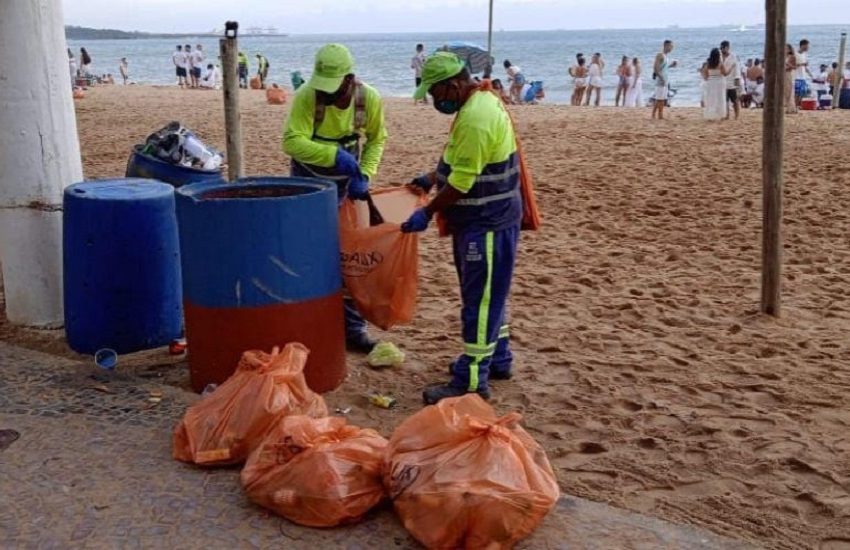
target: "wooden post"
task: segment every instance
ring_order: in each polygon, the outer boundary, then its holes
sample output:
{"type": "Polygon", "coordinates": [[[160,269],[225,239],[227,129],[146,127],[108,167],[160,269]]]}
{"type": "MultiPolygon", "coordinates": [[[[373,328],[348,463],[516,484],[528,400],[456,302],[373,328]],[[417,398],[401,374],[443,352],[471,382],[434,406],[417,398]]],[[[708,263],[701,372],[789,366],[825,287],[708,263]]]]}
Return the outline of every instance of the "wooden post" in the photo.
{"type": "Polygon", "coordinates": [[[786,101],[786,74],[785,70],[787,21],[787,0],[766,0],[765,59],[765,101],[763,113],[763,227],[761,312],[778,317],[780,315],[782,246],[781,231],[782,214],[784,117],[786,101]]]}
{"type": "Polygon", "coordinates": [[[222,62],[223,80],[223,92],[225,112],[226,147],[228,170],[228,178],[231,182],[244,176],[241,119],[239,103],[238,51],[237,35],[238,23],[234,21],[227,21],[225,25],[225,38],[220,39],[220,53],[222,62]]]}
{"type": "Polygon", "coordinates": [[[833,76],[833,101],[832,105],[833,109],[837,109],[839,107],[839,103],[843,81],[847,35],[846,31],[841,33],[840,47],[838,59],[838,66],[833,76]]]}

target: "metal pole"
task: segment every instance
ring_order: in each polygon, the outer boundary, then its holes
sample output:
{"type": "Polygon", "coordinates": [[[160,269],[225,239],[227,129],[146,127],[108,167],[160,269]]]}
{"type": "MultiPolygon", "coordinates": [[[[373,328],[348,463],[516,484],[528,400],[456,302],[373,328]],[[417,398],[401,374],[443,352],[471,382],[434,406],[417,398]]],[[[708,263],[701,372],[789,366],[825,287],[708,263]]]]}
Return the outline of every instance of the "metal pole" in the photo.
{"type": "Polygon", "coordinates": [[[488,69],[486,72],[485,78],[490,78],[492,73],[492,43],[493,21],[493,6],[494,0],[489,0],[489,10],[488,33],[488,40],[487,44],[488,56],[488,69]]]}
{"type": "Polygon", "coordinates": [[[220,51],[222,63],[223,79],[223,91],[225,114],[226,147],[228,170],[228,180],[233,181],[244,176],[241,122],[241,114],[239,108],[239,97],[238,62],[237,58],[238,50],[237,32],[238,28],[238,22],[228,20],[225,24],[225,38],[220,39],[220,51]]]}
{"type": "Polygon", "coordinates": [[[840,47],[838,61],[838,66],[833,76],[833,101],[832,105],[833,109],[838,108],[843,80],[843,76],[847,37],[847,32],[842,32],[841,35],[840,47]]]}
{"type": "Polygon", "coordinates": [[[787,0],[766,0],[765,59],[765,101],[763,118],[763,226],[761,312],[777,317],[780,315],[782,242],[781,237],[783,173],[783,156],[784,118],[787,95],[794,90],[787,90],[785,69],[787,21],[787,0]]]}

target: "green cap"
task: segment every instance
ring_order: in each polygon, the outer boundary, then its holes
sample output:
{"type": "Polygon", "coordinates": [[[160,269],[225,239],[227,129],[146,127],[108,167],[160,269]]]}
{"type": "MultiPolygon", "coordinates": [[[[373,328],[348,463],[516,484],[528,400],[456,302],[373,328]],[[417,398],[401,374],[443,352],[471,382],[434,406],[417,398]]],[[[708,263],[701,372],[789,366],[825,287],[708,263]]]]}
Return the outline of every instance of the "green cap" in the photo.
{"type": "Polygon", "coordinates": [[[317,52],[315,60],[314,71],[307,85],[310,88],[330,94],[338,90],[345,76],[353,72],[354,60],[350,52],[345,46],[338,44],[329,44],[324,46],[317,52]]]}
{"type": "Polygon", "coordinates": [[[415,90],[414,98],[418,100],[425,98],[429,90],[433,85],[456,76],[464,69],[466,65],[463,60],[454,53],[443,51],[439,51],[428,57],[422,67],[422,80],[420,86],[415,90]]]}

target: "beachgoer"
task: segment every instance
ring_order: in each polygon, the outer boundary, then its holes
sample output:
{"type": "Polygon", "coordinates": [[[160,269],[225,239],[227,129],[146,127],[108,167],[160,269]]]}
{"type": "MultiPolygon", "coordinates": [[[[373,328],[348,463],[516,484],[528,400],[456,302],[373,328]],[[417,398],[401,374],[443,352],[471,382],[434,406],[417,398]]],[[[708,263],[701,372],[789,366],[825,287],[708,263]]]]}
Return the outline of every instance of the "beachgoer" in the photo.
{"type": "Polygon", "coordinates": [[[813,76],[808,65],[808,54],[810,43],[806,38],[799,42],[799,49],[796,54],[795,62],[796,62],[794,89],[796,105],[799,106],[802,99],[809,95],[809,90],[807,78],[813,76]]]}
{"type": "Polygon", "coordinates": [[[845,62],[845,68],[843,72],[842,89],[850,88],[850,62],[845,62]]]}
{"type": "Polygon", "coordinates": [[[658,118],[659,120],[663,120],[663,112],[668,98],[669,88],[669,69],[677,67],[677,61],[670,62],[668,59],[669,54],[673,51],[674,47],[672,40],[664,40],[662,51],[656,55],[653,67],[653,76],[656,85],[655,90],[652,114],[652,119],[658,118]]]}
{"type": "Polygon", "coordinates": [[[92,76],[91,68],[92,60],[91,56],[87,52],[86,48],[81,47],[80,52],[80,70],[81,76],[88,77],[92,76]]]}
{"type": "Polygon", "coordinates": [[[256,56],[258,61],[258,70],[257,75],[259,76],[260,80],[261,89],[265,89],[265,83],[267,78],[270,65],[269,60],[263,55],[257,52],[256,56]]]}
{"type": "Polygon", "coordinates": [[[588,69],[586,65],[586,58],[580,54],[577,58],[577,64],[573,69],[573,81],[574,89],[571,100],[571,104],[574,106],[581,106],[587,85],[588,69]]]}
{"type": "Polygon", "coordinates": [[[206,89],[218,89],[219,81],[220,81],[218,69],[212,64],[208,64],[204,73],[199,82],[199,87],[206,89]]]}
{"type": "Polygon", "coordinates": [[[172,60],[175,67],[178,84],[181,88],[188,85],[187,62],[187,58],[182,45],[177,45],[176,50],[172,55],[172,60]]]}
{"type": "Polygon", "coordinates": [[[412,181],[411,185],[420,188],[427,193],[436,185],[438,193],[426,206],[415,211],[402,226],[403,233],[425,231],[434,213],[440,213],[453,240],[453,256],[460,283],[462,335],[465,350],[450,365],[451,381],[447,384],[425,388],[422,398],[426,404],[433,404],[445,398],[477,393],[485,399],[490,397],[490,379],[509,379],[512,375],[512,353],[510,348],[507,309],[511,281],[516,258],[522,212],[518,155],[513,127],[506,109],[494,94],[479,90],[479,84],[470,75],[463,60],[450,52],[438,52],[427,59],[423,69],[423,81],[416,93],[417,98],[429,93],[438,112],[455,116],[445,150],[435,170],[412,181]]]}
{"type": "Polygon", "coordinates": [[[828,83],[829,79],[828,66],[825,64],[821,64],[817,75],[813,76],[813,88],[817,96],[818,100],[829,91],[828,83]]]}
{"type": "Polygon", "coordinates": [[[758,77],[756,87],[753,93],[753,101],[756,107],[764,107],[765,92],[764,77],[758,77]]]}
{"type": "Polygon", "coordinates": [[[624,105],[627,107],[638,107],[642,106],[642,89],[643,85],[642,80],[642,67],[639,59],[635,56],[627,70],[627,76],[628,88],[624,105]]]}
{"type": "Polygon", "coordinates": [[[786,48],[785,71],[786,75],[785,86],[786,114],[797,114],[797,107],[795,99],[795,76],[797,67],[796,62],[797,57],[792,44],[787,44],[786,48]]]}
{"type": "Polygon", "coordinates": [[[72,89],[76,86],[77,70],[77,63],[75,58],[70,48],[67,48],[67,53],[69,61],[69,69],[71,81],[72,89]]]}
{"type": "MultiPolygon", "coordinates": [[[[369,181],[374,179],[381,161],[387,136],[381,97],[375,89],[356,78],[354,71],[354,59],[346,47],[339,44],[327,44],[316,53],[314,70],[310,80],[295,93],[291,110],[286,122],[283,138],[283,150],[291,159],[291,176],[317,178],[334,181],[338,188],[339,203],[347,196],[357,200],[368,198],[369,181]],[[362,137],[367,141],[361,145],[362,137]]],[[[355,351],[369,353],[376,343],[368,336],[366,323],[350,299],[345,299],[345,328],[347,347],[355,351]]]]}
{"type": "Polygon", "coordinates": [[[728,65],[723,62],[721,49],[713,48],[703,70],[702,76],[705,81],[705,91],[703,115],[705,120],[720,120],[728,117],[728,103],[729,99],[727,78],[731,73],[728,65]]]}
{"type": "Polygon", "coordinates": [[[512,102],[519,105],[522,101],[522,92],[526,81],[521,69],[517,66],[512,64],[509,60],[505,60],[503,64],[507,74],[510,88],[510,94],[512,102]]]}
{"type": "Polygon", "coordinates": [[[835,89],[834,91],[836,73],[838,72],[838,62],[833,62],[830,67],[828,73],[828,86],[829,94],[835,97],[835,89]]]}
{"type": "Polygon", "coordinates": [[[726,85],[726,96],[727,100],[726,107],[726,119],[728,120],[731,116],[731,112],[728,105],[731,104],[735,114],[735,120],[739,119],[740,113],[740,104],[738,100],[739,90],[741,86],[741,79],[740,75],[739,62],[736,55],[731,50],[731,46],[729,41],[725,40],[720,43],[720,51],[724,69],[723,74],[726,85]]]}
{"type": "Polygon", "coordinates": [[[501,80],[499,79],[494,79],[492,82],[492,86],[494,90],[498,93],[500,97],[505,104],[512,104],[512,101],[509,95],[505,89],[501,80]]]}
{"type": "Polygon", "coordinates": [[[585,102],[585,106],[590,106],[591,98],[595,90],[596,96],[594,103],[596,107],[600,106],[601,100],[601,93],[603,82],[603,78],[604,62],[600,53],[594,53],[591,58],[591,62],[588,73],[588,87],[585,102]]]}
{"type": "MultiPolygon", "coordinates": [[[[416,44],[415,53],[411,61],[411,67],[414,71],[415,81],[415,86],[418,87],[421,83],[421,76],[422,66],[427,56],[424,51],[424,44],[416,44]]],[[[422,103],[427,105],[427,98],[423,98],[422,103]]],[[[414,99],[414,104],[421,102],[414,99]]]]}
{"type": "Polygon", "coordinates": [[[123,84],[126,85],[128,84],[129,74],[128,62],[126,57],[122,57],[119,66],[119,71],[121,76],[123,80],[123,84]]]}
{"type": "Polygon", "coordinates": [[[201,44],[197,44],[195,50],[190,53],[192,72],[191,70],[192,84],[195,88],[199,87],[201,78],[204,70],[204,64],[205,56],[201,44]]]}
{"type": "Polygon", "coordinates": [[[619,106],[621,96],[623,100],[623,106],[626,106],[626,98],[629,88],[629,82],[630,62],[628,56],[622,56],[621,63],[617,68],[615,73],[618,78],[618,84],[615,99],[615,106],[619,106]]]}
{"type": "Polygon", "coordinates": [[[239,51],[237,56],[238,62],[238,67],[239,87],[246,89],[248,88],[248,84],[249,62],[247,55],[243,52],[239,51]]]}
{"type": "Polygon", "coordinates": [[[187,88],[193,88],[197,85],[195,81],[194,74],[194,66],[193,64],[194,58],[190,43],[184,46],[184,54],[186,58],[186,62],[187,76],[186,80],[187,82],[187,88]]]}
{"type": "Polygon", "coordinates": [[[757,86],[757,82],[759,78],[763,78],[764,74],[760,59],[754,59],[752,65],[750,65],[748,60],[748,65],[745,72],[746,82],[745,88],[746,92],[752,94],[757,86]]]}

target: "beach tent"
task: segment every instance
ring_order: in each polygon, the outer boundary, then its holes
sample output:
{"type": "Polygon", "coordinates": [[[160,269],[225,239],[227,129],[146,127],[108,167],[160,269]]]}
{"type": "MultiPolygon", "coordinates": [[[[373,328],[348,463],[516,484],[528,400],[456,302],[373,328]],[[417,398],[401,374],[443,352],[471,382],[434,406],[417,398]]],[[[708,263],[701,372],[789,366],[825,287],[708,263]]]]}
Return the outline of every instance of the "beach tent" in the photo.
{"type": "Polygon", "coordinates": [[[446,51],[454,53],[466,62],[467,67],[472,74],[483,73],[487,75],[491,72],[494,62],[494,60],[489,51],[481,46],[470,42],[456,41],[448,43],[437,49],[437,51],[446,51]]]}

